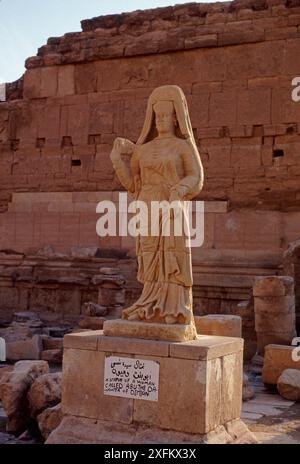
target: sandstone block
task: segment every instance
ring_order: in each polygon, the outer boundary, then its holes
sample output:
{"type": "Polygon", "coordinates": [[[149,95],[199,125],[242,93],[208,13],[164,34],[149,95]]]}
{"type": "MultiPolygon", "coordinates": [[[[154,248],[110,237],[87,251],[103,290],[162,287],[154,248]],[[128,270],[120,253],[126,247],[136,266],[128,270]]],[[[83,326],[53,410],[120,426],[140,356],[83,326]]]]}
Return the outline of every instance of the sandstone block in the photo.
{"type": "Polygon", "coordinates": [[[48,363],[44,361],[20,361],[15,364],[13,372],[5,374],[1,379],[0,388],[0,394],[2,401],[3,407],[8,417],[7,430],[10,433],[16,433],[24,430],[30,419],[30,411],[27,402],[27,393],[33,383],[39,376],[48,373],[49,369],[48,363]]]}
{"type": "Polygon", "coordinates": [[[257,332],[288,333],[292,340],[294,332],[295,324],[295,312],[289,311],[289,313],[283,313],[279,312],[273,313],[271,317],[268,313],[266,315],[263,311],[259,312],[256,311],[256,301],[255,303],[255,328],[257,332]]]}
{"type": "Polygon", "coordinates": [[[253,387],[249,385],[248,386],[244,386],[243,389],[242,397],[243,401],[244,402],[248,401],[254,398],[255,394],[255,391],[253,387]]]}
{"type": "Polygon", "coordinates": [[[43,338],[43,349],[46,350],[58,350],[63,348],[63,338],[59,338],[46,336],[45,335],[41,338],[43,338]]]}
{"type": "Polygon", "coordinates": [[[237,316],[227,315],[209,315],[205,316],[195,316],[195,323],[198,334],[207,335],[214,335],[221,336],[236,337],[241,338],[242,334],[242,321],[241,317],[237,316]]]}
{"type": "Polygon", "coordinates": [[[77,333],[69,334],[64,337],[64,348],[71,348],[83,350],[97,350],[99,335],[102,335],[103,331],[85,331],[81,333],[77,333]]]}
{"type": "Polygon", "coordinates": [[[279,378],[283,371],[287,369],[293,369],[300,370],[300,361],[293,360],[293,352],[298,349],[294,346],[288,346],[271,344],[265,347],[265,353],[263,370],[262,377],[264,383],[269,384],[276,385],[279,378]]]}
{"type": "Polygon", "coordinates": [[[51,364],[61,364],[62,362],[63,354],[63,350],[62,348],[60,349],[54,349],[46,350],[42,351],[41,355],[41,359],[51,364]]]}
{"type": "Polygon", "coordinates": [[[40,94],[41,98],[48,97],[55,97],[57,93],[58,77],[58,68],[55,66],[49,66],[51,67],[46,67],[41,69],[41,85],[40,94]]]}
{"type": "Polygon", "coordinates": [[[289,400],[296,401],[300,401],[300,370],[292,369],[287,369],[282,372],[279,378],[277,384],[278,391],[280,395],[289,400]]]}
{"type": "Polygon", "coordinates": [[[6,343],[6,355],[7,359],[12,361],[27,360],[37,360],[41,359],[42,345],[42,340],[40,335],[36,335],[30,339],[23,340],[11,342],[6,343]]]}
{"type": "Polygon", "coordinates": [[[289,295],[293,295],[294,289],[294,281],[292,277],[284,276],[271,276],[267,277],[256,277],[253,288],[253,295],[256,297],[279,297],[289,295]]]}

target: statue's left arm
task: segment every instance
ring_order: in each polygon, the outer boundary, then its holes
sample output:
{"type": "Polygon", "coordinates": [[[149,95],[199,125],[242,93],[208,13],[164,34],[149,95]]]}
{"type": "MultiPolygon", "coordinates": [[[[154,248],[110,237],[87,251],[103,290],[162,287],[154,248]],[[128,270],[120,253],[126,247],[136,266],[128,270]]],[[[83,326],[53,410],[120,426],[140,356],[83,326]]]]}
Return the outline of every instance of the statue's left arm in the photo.
{"type": "Polygon", "coordinates": [[[184,178],[179,181],[173,188],[172,190],[176,190],[180,198],[186,200],[190,200],[195,197],[201,192],[203,185],[204,179],[204,175],[203,168],[200,156],[196,146],[187,139],[183,144],[182,152],[182,156],[184,171],[184,178]]]}

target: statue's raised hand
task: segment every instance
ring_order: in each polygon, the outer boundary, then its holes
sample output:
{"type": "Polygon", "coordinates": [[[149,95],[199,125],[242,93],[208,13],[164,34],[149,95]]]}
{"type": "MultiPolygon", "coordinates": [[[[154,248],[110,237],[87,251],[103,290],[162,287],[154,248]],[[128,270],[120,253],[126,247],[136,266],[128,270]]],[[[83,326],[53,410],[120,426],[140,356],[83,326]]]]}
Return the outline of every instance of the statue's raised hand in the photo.
{"type": "Polygon", "coordinates": [[[110,157],[112,161],[115,161],[120,159],[122,154],[125,155],[132,155],[134,151],[135,147],[134,143],[126,139],[122,138],[116,138],[113,147],[110,157]]]}

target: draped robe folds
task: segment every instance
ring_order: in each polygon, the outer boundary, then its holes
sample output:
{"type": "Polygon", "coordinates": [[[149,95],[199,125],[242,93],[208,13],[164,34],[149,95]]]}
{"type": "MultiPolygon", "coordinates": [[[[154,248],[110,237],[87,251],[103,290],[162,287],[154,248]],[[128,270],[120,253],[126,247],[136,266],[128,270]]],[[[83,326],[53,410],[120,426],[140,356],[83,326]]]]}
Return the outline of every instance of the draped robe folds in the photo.
{"type": "Polygon", "coordinates": [[[143,145],[137,146],[132,158],[131,164],[132,184],[127,186],[129,192],[133,193],[136,199],[145,202],[148,208],[149,236],[138,236],[136,244],[138,264],[138,281],[144,285],[140,298],[130,307],[123,311],[123,318],[129,320],[142,320],[146,322],[164,322],[167,316],[172,316],[177,323],[188,324],[192,321],[192,309],[193,305],[192,292],[193,281],[191,251],[188,240],[189,232],[189,223],[188,214],[189,202],[185,200],[195,195],[201,174],[201,168],[199,156],[191,143],[175,137],[164,140],[154,140],[143,145]],[[170,215],[168,211],[161,212],[158,217],[151,215],[151,202],[158,202],[169,201],[172,187],[180,187],[186,193],[179,203],[180,209],[170,215]],[[183,234],[177,237],[174,233],[174,216],[178,221],[178,214],[181,209],[183,234]],[[158,220],[157,235],[151,235],[151,221],[158,220]],[[163,233],[165,222],[170,219],[170,235],[163,233]]]}

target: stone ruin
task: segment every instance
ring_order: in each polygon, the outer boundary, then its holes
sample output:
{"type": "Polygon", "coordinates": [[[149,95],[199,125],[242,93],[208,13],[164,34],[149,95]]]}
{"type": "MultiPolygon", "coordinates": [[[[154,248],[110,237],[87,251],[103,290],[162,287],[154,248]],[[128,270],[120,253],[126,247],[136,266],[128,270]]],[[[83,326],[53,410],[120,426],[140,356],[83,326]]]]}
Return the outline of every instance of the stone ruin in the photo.
{"type": "MultiPolygon", "coordinates": [[[[140,294],[141,288],[136,281],[135,241],[129,237],[97,237],[95,226],[97,221],[96,204],[102,200],[118,201],[121,187],[108,157],[114,140],[118,135],[136,141],[140,132],[149,94],[157,86],[176,83],[183,89],[188,101],[195,138],[204,164],[205,180],[204,187],[198,199],[205,201],[205,241],[203,247],[193,249],[194,293],[194,313],[203,319],[197,322],[208,333],[214,334],[215,315],[229,316],[226,336],[236,316],[242,317],[242,335],[245,340],[245,359],[250,360],[257,351],[257,335],[255,329],[255,298],[251,296],[256,277],[289,276],[294,278],[296,301],[296,326],[299,332],[300,304],[299,240],[300,236],[300,103],[292,101],[292,79],[300,74],[300,0],[237,0],[232,2],[209,4],[193,3],[82,20],[82,32],[67,33],[62,37],[51,37],[35,56],[27,59],[25,75],[15,83],[6,84],[7,101],[0,104],[0,335],[8,339],[11,360],[21,360],[20,351],[28,359],[61,362],[63,335],[76,329],[100,329],[107,318],[114,318],[140,294]]],[[[267,347],[266,358],[272,363],[282,348],[276,346],[271,353],[267,347]]],[[[271,379],[264,367],[265,383],[274,384],[278,379],[277,370],[271,379]]],[[[289,339],[294,330],[288,327],[289,339]]]]}
{"type": "Polygon", "coordinates": [[[89,280],[94,271],[103,265],[126,267],[127,274],[126,303],[132,301],[140,290],[135,283],[134,243],[129,237],[99,238],[95,233],[96,203],[102,199],[117,200],[120,187],[108,157],[112,142],[117,135],[137,140],[148,95],[155,86],[174,82],[183,88],[188,100],[195,137],[201,153],[206,175],[204,188],[199,199],[206,201],[205,244],[193,252],[195,281],[194,294],[196,314],[224,313],[242,316],[248,357],[255,353],[254,308],[242,309],[238,303],[248,299],[255,275],[275,275],[283,273],[283,254],[290,244],[299,238],[299,133],[300,105],[291,100],[291,81],[300,71],[297,31],[300,5],[297,0],[287,3],[282,0],[242,0],[229,3],[207,4],[196,3],[82,20],[82,31],[48,39],[35,56],[27,59],[25,75],[16,83],[7,85],[7,101],[0,104],[1,193],[0,240],[1,317],[6,321],[16,311],[49,311],[60,317],[81,316],[85,302],[97,300],[97,289],[89,280]],[[70,251],[74,247],[99,247],[99,258],[78,259],[70,251]],[[49,244],[56,252],[51,256],[40,256],[39,251],[49,244]]]}

